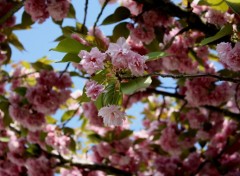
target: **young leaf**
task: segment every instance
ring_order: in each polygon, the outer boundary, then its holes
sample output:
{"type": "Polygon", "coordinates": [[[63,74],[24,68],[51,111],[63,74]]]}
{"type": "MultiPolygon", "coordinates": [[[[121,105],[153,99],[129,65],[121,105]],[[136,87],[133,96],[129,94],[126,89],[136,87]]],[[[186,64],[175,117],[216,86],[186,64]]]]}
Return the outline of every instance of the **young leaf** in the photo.
{"type": "Polygon", "coordinates": [[[122,83],[121,86],[122,92],[125,94],[133,94],[135,92],[139,91],[139,90],[147,88],[151,83],[152,81],[151,77],[142,77],[138,78],[130,80],[126,83],[122,83]]]}
{"type": "Polygon", "coordinates": [[[206,38],[207,39],[202,40],[200,44],[203,45],[205,45],[217,40],[225,36],[232,34],[233,31],[232,26],[231,24],[229,24],[225,25],[225,26],[221,28],[221,30],[214,35],[214,36],[206,38]]]}
{"type": "Polygon", "coordinates": [[[165,52],[161,51],[159,52],[152,52],[146,55],[148,56],[147,62],[150,61],[156,60],[163,57],[169,56],[169,54],[165,52]]]}
{"type": "Polygon", "coordinates": [[[113,31],[113,35],[111,37],[111,41],[115,42],[117,41],[119,37],[123,37],[126,38],[128,37],[130,32],[128,28],[127,27],[128,22],[127,24],[127,22],[123,22],[118,24],[114,27],[113,31]]]}
{"type": "Polygon", "coordinates": [[[74,8],[72,4],[70,4],[70,5],[67,17],[70,18],[74,18],[75,20],[76,16],[76,13],[74,8]]]}
{"type": "Polygon", "coordinates": [[[66,111],[63,115],[61,119],[61,122],[64,122],[72,118],[74,115],[76,111],[77,110],[68,110],[70,111],[66,111]]]}
{"type": "Polygon", "coordinates": [[[90,49],[91,48],[80,43],[75,40],[70,38],[66,38],[59,42],[59,43],[56,48],[53,48],[52,50],[60,52],[68,53],[77,54],[82,50],[86,50],[89,51],[90,49]]]}
{"type": "Polygon", "coordinates": [[[67,53],[60,62],[59,60],[58,63],[65,62],[70,62],[79,63],[81,59],[79,58],[77,54],[67,53]]]}

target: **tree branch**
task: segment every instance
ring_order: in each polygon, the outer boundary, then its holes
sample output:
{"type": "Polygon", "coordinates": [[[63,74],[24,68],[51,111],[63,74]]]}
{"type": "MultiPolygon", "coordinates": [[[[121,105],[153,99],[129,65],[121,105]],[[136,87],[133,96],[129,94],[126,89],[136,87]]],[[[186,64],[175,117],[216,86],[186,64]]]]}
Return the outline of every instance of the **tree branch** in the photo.
{"type": "MultiPolygon", "coordinates": [[[[240,121],[240,114],[229,111],[227,109],[223,109],[218,107],[207,105],[203,105],[205,106],[200,106],[207,109],[211,111],[218,112],[224,114],[224,115],[229,117],[234,120],[239,121],[240,121]]],[[[161,91],[153,89],[147,89],[148,92],[149,90],[149,92],[158,94],[171,97],[183,100],[185,100],[183,95],[182,95],[175,93],[171,93],[163,91],[161,91]]]]}
{"type": "Polygon", "coordinates": [[[85,169],[90,171],[94,171],[98,170],[106,172],[108,174],[112,174],[118,176],[131,176],[133,175],[129,172],[118,169],[114,167],[101,164],[90,164],[76,163],[70,160],[67,160],[60,155],[50,154],[56,158],[57,158],[61,161],[56,165],[58,166],[69,165],[74,166],[80,169],[85,169]]]}
{"type": "Polygon", "coordinates": [[[97,17],[93,27],[93,33],[95,37],[95,29],[100,18],[106,6],[110,0],[105,0],[105,1],[102,7],[100,12],[97,17]]]}
{"type": "MultiPolygon", "coordinates": [[[[211,74],[205,73],[207,74],[202,73],[204,74],[191,74],[193,75],[185,74],[180,74],[176,75],[172,74],[168,74],[154,73],[150,73],[152,74],[147,74],[141,77],[155,76],[159,76],[163,78],[171,78],[175,79],[186,78],[191,78],[208,77],[215,78],[220,81],[224,81],[236,83],[240,83],[240,79],[236,79],[229,77],[224,77],[217,75],[211,74]]],[[[131,77],[127,77],[129,76],[125,77],[123,76],[120,78],[125,79],[132,79],[137,78],[133,76],[131,77]]]]}

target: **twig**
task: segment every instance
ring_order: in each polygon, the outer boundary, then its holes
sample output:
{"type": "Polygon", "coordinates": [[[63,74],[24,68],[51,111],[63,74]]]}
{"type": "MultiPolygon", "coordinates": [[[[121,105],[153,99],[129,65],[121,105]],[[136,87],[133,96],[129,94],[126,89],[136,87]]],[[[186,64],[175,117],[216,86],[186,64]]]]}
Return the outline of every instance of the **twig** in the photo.
{"type": "Polygon", "coordinates": [[[106,6],[110,0],[105,0],[105,1],[102,7],[100,12],[97,17],[93,27],[93,33],[95,37],[95,29],[100,18],[106,6]]]}
{"type": "Polygon", "coordinates": [[[100,164],[90,164],[80,163],[76,163],[70,160],[67,160],[60,155],[50,154],[54,157],[59,159],[61,161],[55,166],[63,166],[67,165],[74,166],[81,169],[92,170],[90,171],[100,170],[106,172],[108,174],[119,176],[131,176],[133,175],[129,172],[118,169],[114,167],[100,164]]]}
{"type": "Polygon", "coordinates": [[[81,30],[82,34],[84,31],[84,27],[86,23],[87,16],[88,6],[88,0],[85,1],[84,15],[83,24],[81,30]]]}
{"type": "MultiPolygon", "coordinates": [[[[226,109],[221,108],[213,106],[207,105],[203,105],[205,106],[200,106],[207,109],[211,111],[222,113],[224,115],[229,117],[234,120],[239,122],[240,120],[240,114],[231,112],[226,109]]],[[[149,90],[149,92],[163,95],[175,98],[184,100],[184,96],[177,93],[171,93],[163,91],[152,89],[147,89],[148,92],[149,90]]]]}
{"type": "Polygon", "coordinates": [[[67,72],[68,69],[70,65],[70,62],[68,62],[64,70],[60,73],[59,78],[60,79],[65,72],[67,72]]]}
{"type": "MultiPolygon", "coordinates": [[[[163,78],[171,78],[176,79],[187,78],[191,78],[208,77],[215,78],[220,81],[224,81],[236,83],[240,83],[240,79],[236,79],[229,77],[224,77],[217,75],[211,74],[205,73],[207,74],[202,73],[204,74],[191,74],[193,75],[185,74],[180,74],[176,75],[172,74],[168,74],[154,73],[150,73],[152,74],[147,74],[141,77],[155,76],[159,76],[163,78]]],[[[133,79],[137,77],[135,77],[120,77],[123,79],[133,79]]]]}

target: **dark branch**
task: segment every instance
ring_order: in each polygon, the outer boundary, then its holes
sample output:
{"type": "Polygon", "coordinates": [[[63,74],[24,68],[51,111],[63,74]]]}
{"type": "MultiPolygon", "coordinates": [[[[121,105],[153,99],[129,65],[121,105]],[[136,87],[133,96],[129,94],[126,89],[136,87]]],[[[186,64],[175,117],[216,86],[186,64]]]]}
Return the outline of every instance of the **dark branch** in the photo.
{"type": "Polygon", "coordinates": [[[129,172],[118,169],[114,167],[101,164],[90,164],[76,163],[70,160],[67,160],[60,155],[50,154],[54,157],[59,159],[61,161],[55,166],[62,166],[67,165],[74,166],[78,168],[91,171],[95,171],[98,170],[103,171],[108,174],[119,176],[131,176],[133,175],[129,172]]]}
{"type": "MultiPolygon", "coordinates": [[[[224,81],[236,83],[240,83],[240,79],[236,79],[229,77],[224,77],[217,75],[205,73],[201,74],[190,74],[192,75],[186,74],[180,74],[176,75],[172,74],[166,74],[156,73],[153,73],[145,75],[142,77],[155,76],[159,76],[163,78],[171,78],[175,79],[188,78],[194,78],[205,77],[209,77],[214,78],[220,81],[224,81]]],[[[125,77],[123,76],[120,78],[125,79],[133,79],[137,77],[125,77]]]]}
{"type": "MultiPolygon", "coordinates": [[[[234,120],[239,121],[240,121],[240,114],[231,112],[231,111],[226,110],[228,109],[223,109],[218,107],[207,105],[205,105],[200,107],[203,107],[211,111],[218,112],[224,114],[224,115],[229,117],[234,120]]],[[[149,92],[158,94],[171,97],[179,99],[184,100],[184,96],[176,93],[171,93],[163,91],[161,91],[153,89],[147,89],[148,92],[149,90],[149,92]]]]}

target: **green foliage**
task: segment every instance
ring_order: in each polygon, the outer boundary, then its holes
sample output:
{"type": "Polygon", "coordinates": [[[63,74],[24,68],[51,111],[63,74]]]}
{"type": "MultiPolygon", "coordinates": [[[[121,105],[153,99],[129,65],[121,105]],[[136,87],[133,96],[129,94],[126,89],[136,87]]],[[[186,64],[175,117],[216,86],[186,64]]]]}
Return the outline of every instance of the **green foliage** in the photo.
{"type": "Polygon", "coordinates": [[[222,27],[220,31],[215,34],[214,36],[207,38],[203,39],[200,44],[203,45],[209,44],[213,42],[226,36],[231,35],[233,31],[232,26],[231,24],[226,24],[226,25],[222,27]]]}
{"type": "Polygon", "coordinates": [[[207,5],[216,10],[219,10],[225,12],[228,10],[228,6],[224,0],[200,0],[199,5],[207,5]]]}
{"type": "Polygon", "coordinates": [[[16,87],[18,88],[14,89],[15,92],[20,95],[24,97],[26,95],[27,89],[26,87],[16,87]]]}
{"type": "Polygon", "coordinates": [[[79,58],[77,54],[67,53],[63,58],[62,60],[57,63],[66,62],[72,62],[79,63],[81,59],[79,58]]]}
{"type": "Polygon", "coordinates": [[[75,54],[77,54],[82,50],[84,50],[89,51],[90,49],[91,48],[80,43],[73,39],[69,38],[66,38],[59,42],[59,43],[56,48],[53,48],[52,50],[60,52],[75,54]]]}
{"type": "Polygon", "coordinates": [[[127,38],[128,37],[130,32],[128,28],[127,27],[128,22],[127,24],[127,22],[123,22],[118,24],[114,27],[112,36],[110,37],[112,42],[115,42],[121,37],[127,38]]]}
{"type": "Polygon", "coordinates": [[[70,4],[70,6],[67,17],[70,18],[74,18],[75,20],[76,16],[76,13],[74,8],[72,4],[70,4]]]}
{"type": "Polygon", "coordinates": [[[64,112],[63,116],[61,118],[61,122],[64,122],[71,119],[76,113],[76,110],[69,110],[65,112],[64,112]]]}
{"type": "Polygon", "coordinates": [[[169,54],[165,52],[161,51],[157,52],[152,52],[147,54],[146,56],[148,56],[148,57],[147,61],[151,61],[159,59],[163,57],[169,56],[169,54]]]}
{"type": "Polygon", "coordinates": [[[57,122],[57,120],[51,116],[46,116],[45,118],[47,123],[50,124],[56,124],[57,122]]]}
{"type": "Polygon", "coordinates": [[[131,15],[129,10],[125,7],[121,6],[122,7],[118,7],[113,14],[109,15],[108,17],[103,20],[102,25],[106,25],[111,24],[118,22],[119,22],[126,19],[130,17],[130,15],[131,15]]]}
{"type": "Polygon", "coordinates": [[[121,83],[121,88],[123,93],[125,94],[129,94],[129,95],[146,88],[150,85],[152,81],[151,77],[141,77],[137,78],[131,80],[127,80],[129,81],[125,83],[121,83]]]}
{"type": "Polygon", "coordinates": [[[224,0],[227,4],[236,14],[240,15],[240,1],[238,0],[224,0]]]}

